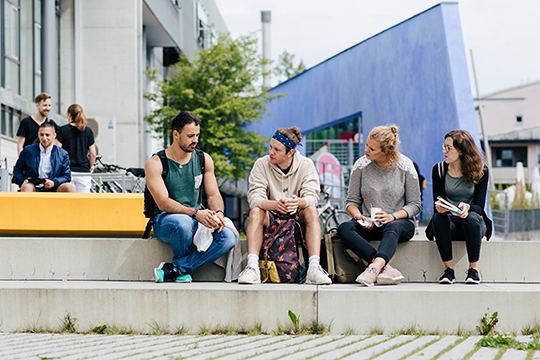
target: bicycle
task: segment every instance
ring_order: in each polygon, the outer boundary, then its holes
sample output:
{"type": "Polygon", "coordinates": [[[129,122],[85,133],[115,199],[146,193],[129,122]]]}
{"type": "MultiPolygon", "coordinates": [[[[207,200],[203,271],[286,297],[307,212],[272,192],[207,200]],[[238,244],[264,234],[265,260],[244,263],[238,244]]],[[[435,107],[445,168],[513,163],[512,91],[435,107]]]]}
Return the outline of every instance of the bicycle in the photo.
{"type": "Polygon", "coordinates": [[[324,203],[317,206],[317,208],[319,215],[319,223],[320,221],[322,235],[323,235],[337,229],[341,223],[351,220],[352,217],[345,211],[341,210],[337,207],[333,206],[330,200],[330,195],[326,192],[322,192],[324,203]]]}
{"type": "Polygon", "coordinates": [[[100,175],[97,180],[92,177],[92,181],[91,192],[97,192],[104,193],[102,192],[124,193],[122,192],[140,193],[144,192],[145,183],[143,179],[145,175],[143,168],[127,168],[112,164],[107,164],[102,161],[102,155],[97,155],[95,163],[93,167],[93,173],[96,174],[103,173],[104,178],[110,177],[117,173],[116,177],[121,176],[118,171],[122,170],[125,171],[124,177],[132,175],[135,178],[133,186],[129,189],[124,189],[125,183],[125,178],[122,178],[124,186],[121,185],[118,181],[113,178],[103,181],[100,175]]]}

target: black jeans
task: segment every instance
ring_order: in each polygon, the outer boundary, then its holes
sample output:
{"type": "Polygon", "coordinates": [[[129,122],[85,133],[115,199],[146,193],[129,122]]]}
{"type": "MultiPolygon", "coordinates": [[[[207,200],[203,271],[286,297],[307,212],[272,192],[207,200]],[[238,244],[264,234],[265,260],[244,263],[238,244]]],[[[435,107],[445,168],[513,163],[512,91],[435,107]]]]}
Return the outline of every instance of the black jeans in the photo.
{"type": "Polygon", "coordinates": [[[470,211],[466,219],[457,218],[449,215],[449,213],[438,213],[436,212],[433,217],[432,222],[433,231],[440,255],[443,262],[449,261],[453,259],[452,250],[452,241],[465,241],[468,255],[469,262],[473,263],[479,261],[481,241],[486,232],[486,225],[481,215],[470,211]]]}
{"type": "Polygon", "coordinates": [[[354,219],[340,225],[338,231],[341,238],[345,245],[353,251],[356,255],[365,260],[369,264],[374,258],[381,257],[388,263],[395,253],[398,243],[404,242],[409,240],[414,236],[415,226],[410,220],[402,219],[398,219],[391,222],[380,227],[375,226],[371,229],[364,228],[354,219]],[[377,240],[381,241],[377,250],[368,242],[377,240]]]}

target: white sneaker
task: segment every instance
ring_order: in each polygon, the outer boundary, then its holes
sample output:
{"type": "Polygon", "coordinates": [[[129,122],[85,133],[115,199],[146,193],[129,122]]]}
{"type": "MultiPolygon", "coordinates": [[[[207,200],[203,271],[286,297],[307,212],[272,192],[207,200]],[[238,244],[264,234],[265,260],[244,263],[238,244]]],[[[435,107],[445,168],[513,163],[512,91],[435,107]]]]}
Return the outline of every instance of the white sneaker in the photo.
{"type": "Polygon", "coordinates": [[[313,266],[308,269],[305,283],[307,284],[324,285],[328,285],[332,284],[332,282],[326,271],[319,265],[318,267],[313,266]]]}
{"type": "Polygon", "coordinates": [[[255,269],[247,266],[246,267],[240,274],[238,279],[238,283],[241,284],[260,284],[261,282],[259,269],[255,269]]]}

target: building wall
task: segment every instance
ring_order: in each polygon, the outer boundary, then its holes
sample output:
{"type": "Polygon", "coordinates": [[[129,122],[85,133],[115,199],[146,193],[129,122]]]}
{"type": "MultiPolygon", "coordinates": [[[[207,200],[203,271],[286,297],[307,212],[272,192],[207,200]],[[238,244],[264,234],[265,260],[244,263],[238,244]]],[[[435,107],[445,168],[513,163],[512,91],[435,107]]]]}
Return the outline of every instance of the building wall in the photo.
{"type": "MultiPolygon", "coordinates": [[[[478,142],[478,135],[457,3],[444,3],[433,7],[346,50],[272,89],[270,94],[284,93],[288,95],[273,101],[269,104],[270,117],[250,128],[270,137],[276,128],[298,125],[305,134],[347,119],[354,114],[361,114],[364,139],[372,128],[379,125],[394,124],[399,126],[402,152],[419,164],[421,172],[431,184],[431,169],[434,164],[443,160],[441,145],[447,132],[454,129],[467,129],[478,142]]],[[[425,192],[424,210],[430,213],[432,209],[431,185],[425,192]]]]}
{"type": "MultiPolygon", "coordinates": [[[[83,108],[88,118],[97,120],[96,145],[105,162],[115,163],[125,167],[142,167],[151,153],[162,147],[161,142],[153,140],[144,121],[144,116],[151,107],[143,97],[143,92],[150,89],[144,71],[150,67],[157,67],[162,75],[166,75],[168,70],[163,67],[163,47],[171,47],[182,53],[192,54],[198,50],[197,0],[180,0],[178,7],[168,0],[60,0],[60,11],[59,48],[54,50],[59,59],[59,73],[55,74],[59,87],[60,103],[57,107],[58,96],[53,96],[53,106],[50,117],[62,124],[67,122],[64,116],[69,105],[79,103],[83,108]]],[[[31,94],[13,92],[9,89],[0,88],[0,102],[24,116],[35,114],[36,109],[32,101],[34,96],[42,91],[41,86],[31,94]]],[[[204,6],[206,18],[215,29],[226,33],[226,27],[213,0],[199,0],[204,6]]],[[[0,139],[0,155],[8,157],[8,165],[11,170],[17,158],[16,147],[16,138],[2,135],[0,139]]],[[[28,42],[32,40],[32,0],[21,0],[21,17],[30,18],[26,32],[22,30],[25,51],[32,53],[33,49],[27,50],[28,42]]],[[[33,75],[33,66],[27,55],[21,67],[22,79],[33,75]]],[[[0,5],[7,1],[0,0],[0,5]]],[[[4,32],[1,36],[4,42],[4,32]]]]}
{"type": "MultiPolygon", "coordinates": [[[[522,130],[531,127],[540,126],[540,81],[536,81],[531,83],[516,87],[499,91],[495,93],[482,96],[482,99],[488,99],[481,102],[482,108],[482,112],[488,136],[513,131],[522,130]],[[516,120],[517,115],[522,117],[522,121],[520,124],[516,120]],[[494,101],[501,98],[506,100],[494,101]]],[[[481,133],[480,119],[478,115],[477,119],[479,128],[481,133]]]]}

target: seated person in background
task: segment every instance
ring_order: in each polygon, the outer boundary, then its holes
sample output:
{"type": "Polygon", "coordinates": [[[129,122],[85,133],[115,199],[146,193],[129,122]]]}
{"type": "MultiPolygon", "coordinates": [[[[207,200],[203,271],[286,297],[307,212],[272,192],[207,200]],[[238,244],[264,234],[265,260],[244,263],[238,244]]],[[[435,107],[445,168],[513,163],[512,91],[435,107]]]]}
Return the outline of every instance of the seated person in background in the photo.
{"type": "Polygon", "coordinates": [[[40,125],[38,132],[39,143],[28,146],[23,149],[14,167],[13,174],[13,181],[20,186],[22,192],[46,191],[49,192],[76,192],[75,185],[71,184],[71,174],[69,156],[67,152],[54,144],[56,137],[55,126],[50,122],[45,122],[40,125]],[[44,180],[31,180],[40,178],[44,180]]]}
{"type": "Polygon", "coordinates": [[[296,127],[277,129],[270,142],[269,154],[256,161],[249,177],[248,200],[251,208],[247,232],[248,252],[248,263],[244,271],[240,274],[238,282],[242,284],[249,284],[260,283],[259,254],[262,246],[264,229],[269,226],[271,219],[271,213],[278,215],[298,211],[300,224],[304,233],[309,255],[309,265],[305,284],[331,284],[331,280],[320,265],[321,230],[316,206],[319,199],[320,184],[316,168],[311,160],[303,156],[295,149],[302,137],[300,130],[296,127]]]}

